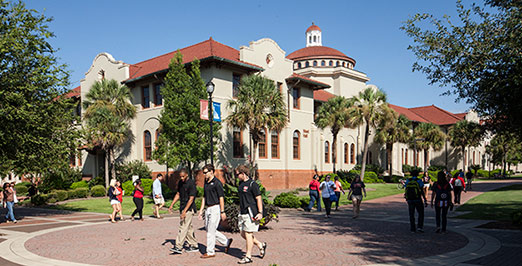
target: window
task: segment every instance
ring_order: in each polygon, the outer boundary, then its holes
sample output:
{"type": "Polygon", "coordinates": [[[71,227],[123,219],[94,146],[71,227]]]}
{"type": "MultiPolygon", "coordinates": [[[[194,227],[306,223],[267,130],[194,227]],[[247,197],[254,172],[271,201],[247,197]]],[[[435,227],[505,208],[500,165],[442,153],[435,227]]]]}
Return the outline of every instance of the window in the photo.
{"type": "Polygon", "coordinates": [[[370,151],[368,151],[367,158],[367,162],[368,164],[372,164],[373,163],[372,158],[372,152],[370,151]]]}
{"type": "Polygon", "coordinates": [[[149,88],[148,86],[144,86],[141,91],[142,93],[142,108],[144,108],[145,109],[150,107],[150,101],[149,88]]]}
{"type": "Polygon", "coordinates": [[[316,67],[317,65],[317,61],[313,61],[313,66],[316,67]]]}
{"type": "Polygon", "coordinates": [[[233,157],[236,158],[242,158],[243,156],[242,137],[242,130],[241,130],[238,128],[234,128],[233,131],[233,157]]]}
{"type": "Polygon", "coordinates": [[[260,133],[260,139],[258,145],[259,154],[259,158],[267,158],[267,148],[266,143],[267,145],[267,138],[266,131],[264,128],[260,133]]]}
{"type": "Polygon", "coordinates": [[[282,88],[283,84],[284,83],[278,82],[277,83],[277,88],[281,94],[283,94],[283,90],[282,92],[283,86],[282,88]]]}
{"type": "Polygon", "coordinates": [[[305,67],[309,67],[309,63],[308,60],[305,64],[305,67]]]}
{"type": "Polygon", "coordinates": [[[154,87],[153,95],[154,99],[154,105],[157,106],[161,106],[162,104],[162,100],[161,89],[163,85],[164,84],[158,83],[160,84],[155,84],[154,87]]]}
{"type": "Polygon", "coordinates": [[[325,66],[326,64],[325,60],[322,60],[321,62],[321,66],[325,66]]]}
{"type": "Polygon", "coordinates": [[[299,131],[295,130],[293,134],[293,159],[300,159],[300,135],[299,131]]]}
{"type": "Polygon", "coordinates": [[[348,150],[348,145],[346,142],[344,145],[344,163],[347,164],[348,164],[349,161],[348,156],[349,155],[348,150]]]}
{"type": "Polygon", "coordinates": [[[405,164],[404,161],[404,149],[401,149],[401,164],[404,165],[405,164]]]}
{"type": "Polygon", "coordinates": [[[274,158],[279,158],[279,133],[276,131],[272,131],[271,134],[271,157],[274,158]]]}
{"type": "Polygon", "coordinates": [[[465,150],[464,155],[464,165],[466,165],[467,159],[467,153],[465,150]]]}
{"type": "Polygon", "coordinates": [[[325,151],[325,163],[329,163],[330,161],[330,151],[329,142],[327,141],[325,141],[325,147],[324,145],[325,151]]]}
{"type": "Polygon", "coordinates": [[[316,36],[313,36],[313,41],[316,42],[317,38],[316,40],[316,36]]]}
{"type": "Polygon", "coordinates": [[[298,70],[299,69],[302,68],[301,62],[300,61],[297,65],[298,70]]]}
{"type": "Polygon", "coordinates": [[[338,61],[336,61],[336,67],[339,67],[340,66],[340,62],[338,61]]]}
{"type": "Polygon", "coordinates": [[[418,151],[414,151],[416,157],[416,161],[415,166],[418,167],[420,162],[419,159],[419,152],[418,151]]]}
{"type": "Polygon", "coordinates": [[[145,161],[149,161],[152,159],[151,156],[151,152],[152,152],[151,148],[152,142],[151,138],[151,134],[148,130],[144,132],[144,159],[145,161]]]}
{"type": "Polygon", "coordinates": [[[76,157],[74,153],[75,152],[71,152],[69,158],[70,161],[69,162],[70,166],[72,167],[76,166],[76,157]]]}
{"type": "Polygon", "coordinates": [[[233,89],[232,87],[233,98],[237,98],[239,94],[239,88],[241,76],[237,74],[233,74],[233,82],[232,80],[233,89]]]}
{"type": "Polygon", "coordinates": [[[405,149],[405,164],[408,165],[408,149],[405,149]]]}
{"type": "Polygon", "coordinates": [[[293,101],[293,105],[294,109],[300,109],[300,92],[299,88],[294,87],[292,90],[293,101]]]}
{"type": "Polygon", "coordinates": [[[329,62],[329,66],[333,66],[333,61],[331,59],[329,62]]]}
{"type": "Polygon", "coordinates": [[[82,157],[81,150],[78,154],[78,166],[82,166],[82,157]]]}
{"type": "Polygon", "coordinates": [[[355,145],[352,143],[350,147],[350,162],[351,164],[355,164],[355,145]]]}
{"type": "Polygon", "coordinates": [[[344,61],[342,64],[343,67],[346,67],[346,63],[344,61]]]}

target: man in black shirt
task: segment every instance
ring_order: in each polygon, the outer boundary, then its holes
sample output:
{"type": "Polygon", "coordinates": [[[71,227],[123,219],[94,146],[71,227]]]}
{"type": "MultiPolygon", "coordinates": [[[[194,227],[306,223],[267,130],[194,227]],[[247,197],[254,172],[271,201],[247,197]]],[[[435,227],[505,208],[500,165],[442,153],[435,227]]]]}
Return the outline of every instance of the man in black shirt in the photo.
{"type": "Polygon", "coordinates": [[[196,211],[195,198],[197,195],[197,191],[194,179],[188,178],[188,174],[186,169],[180,169],[180,179],[178,183],[177,191],[169,208],[169,212],[172,212],[173,205],[180,199],[180,223],[178,235],[176,239],[176,246],[170,249],[173,253],[181,254],[185,239],[189,244],[188,252],[195,252],[199,251],[192,224],[192,219],[196,211]]]}
{"type": "Polygon", "coordinates": [[[205,206],[207,207],[205,213],[205,227],[207,231],[207,242],[206,253],[201,256],[201,258],[210,258],[215,257],[215,246],[216,240],[226,246],[225,252],[227,254],[233,239],[227,239],[221,232],[217,231],[217,228],[221,219],[226,221],[226,216],[224,206],[224,192],[222,183],[214,174],[214,168],[212,164],[208,164],[203,167],[203,173],[205,176],[204,193],[199,214],[199,219],[202,219],[203,211],[205,206]]]}
{"type": "Polygon", "coordinates": [[[244,165],[240,165],[236,169],[235,173],[241,182],[239,183],[238,191],[240,202],[240,213],[238,219],[238,225],[241,232],[241,236],[246,240],[246,252],[245,257],[238,262],[240,264],[252,263],[251,255],[254,243],[260,250],[260,256],[262,259],[265,255],[267,243],[262,243],[254,236],[254,232],[257,232],[259,227],[259,222],[263,217],[263,208],[262,199],[259,186],[254,180],[250,179],[248,175],[249,171],[248,167],[244,165]]]}

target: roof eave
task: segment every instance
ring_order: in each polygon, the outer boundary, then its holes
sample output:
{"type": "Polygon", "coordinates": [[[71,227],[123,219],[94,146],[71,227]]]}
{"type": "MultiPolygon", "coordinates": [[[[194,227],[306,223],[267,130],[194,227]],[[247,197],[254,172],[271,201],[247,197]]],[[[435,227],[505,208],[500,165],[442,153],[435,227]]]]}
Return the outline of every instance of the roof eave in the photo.
{"type": "Polygon", "coordinates": [[[330,88],[332,86],[325,84],[321,84],[323,83],[316,82],[306,79],[298,77],[288,77],[290,78],[286,78],[286,80],[287,82],[293,80],[297,80],[313,85],[313,89],[315,90],[322,89],[330,88]]]}

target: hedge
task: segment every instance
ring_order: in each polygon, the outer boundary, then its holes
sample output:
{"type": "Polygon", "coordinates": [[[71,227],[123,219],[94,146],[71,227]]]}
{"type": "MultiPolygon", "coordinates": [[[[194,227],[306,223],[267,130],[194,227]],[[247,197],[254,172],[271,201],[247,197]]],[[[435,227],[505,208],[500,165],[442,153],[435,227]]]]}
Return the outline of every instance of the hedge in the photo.
{"type": "Polygon", "coordinates": [[[122,184],[122,188],[125,192],[125,195],[131,195],[134,190],[134,187],[132,181],[133,180],[129,180],[123,183],[122,184]]]}
{"type": "Polygon", "coordinates": [[[36,194],[38,195],[34,195],[31,199],[31,203],[36,206],[38,206],[45,205],[48,199],[48,198],[47,194],[36,194]]]}
{"type": "Polygon", "coordinates": [[[17,185],[19,184],[15,185],[15,188],[14,186],[17,196],[26,195],[28,191],[28,188],[27,187],[23,185],[17,185]]]}
{"type": "Polygon", "coordinates": [[[52,191],[52,192],[56,193],[57,197],[56,196],[57,201],[63,201],[68,199],[69,197],[68,191],[64,190],[56,190],[52,191]]]}
{"type": "Polygon", "coordinates": [[[301,202],[299,198],[295,195],[291,193],[285,193],[287,192],[277,195],[274,199],[274,205],[275,205],[282,208],[298,208],[301,206],[301,202]]]}
{"type": "Polygon", "coordinates": [[[81,187],[82,188],[87,188],[89,187],[88,183],[84,180],[76,182],[75,182],[70,186],[70,190],[71,189],[73,190],[81,187]]]}
{"type": "Polygon", "coordinates": [[[82,187],[78,188],[74,190],[76,194],[76,197],[79,198],[87,198],[89,195],[89,189],[87,188],[82,187]]]}
{"type": "Polygon", "coordinates": [[[96,185],[92,187],[90,193],[92,197],[102,197],[106,196],[106,191],[104,186],[102,185],[96,185]]]}

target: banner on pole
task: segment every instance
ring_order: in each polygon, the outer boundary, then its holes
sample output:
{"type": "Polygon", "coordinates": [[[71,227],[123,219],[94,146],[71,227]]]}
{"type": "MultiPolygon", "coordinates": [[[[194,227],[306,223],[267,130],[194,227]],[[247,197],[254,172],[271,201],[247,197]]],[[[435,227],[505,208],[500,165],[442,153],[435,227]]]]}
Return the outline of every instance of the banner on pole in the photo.
{"type": "MultiPolygon", "coordinates": [[[[208,101],[206,100],[201,99],[200,102],[200,118],[204,120],[208,120],[209,119],[208,114],[208,101]]],[[[213,121],[217,122],[221,122],[221,104],[217,102],[214,102],[212,103],[213,107],[213,112],[212,110],[213,116],[213,121]]]]}

